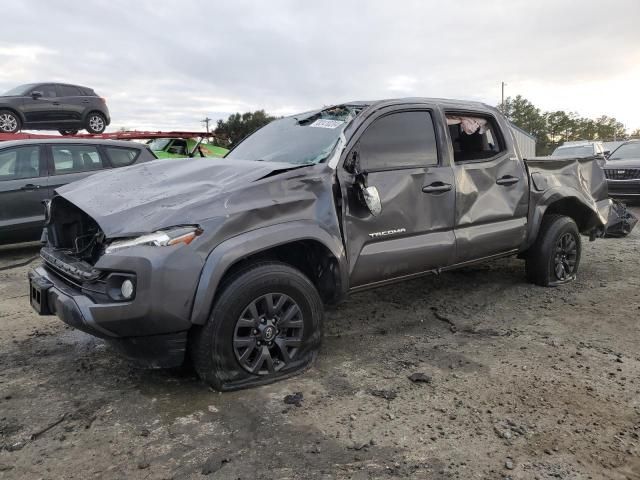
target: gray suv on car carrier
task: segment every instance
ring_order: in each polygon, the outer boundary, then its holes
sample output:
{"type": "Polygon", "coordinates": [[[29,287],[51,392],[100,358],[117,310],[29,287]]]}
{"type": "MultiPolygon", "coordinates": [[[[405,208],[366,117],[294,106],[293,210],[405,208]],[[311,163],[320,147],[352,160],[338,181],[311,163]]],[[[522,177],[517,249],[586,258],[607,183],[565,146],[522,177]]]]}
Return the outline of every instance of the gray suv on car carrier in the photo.
{"type": "Polygon", "coordinates": [[[49,82],[20,85],[0,95],[0,133],[16,133],[22,129],[33,130],[57,130],[63,135],[74,135],[81,129],[85,129],[92,134],[102,134],[111,121],[109,111],[104,98],[97,95],[95,91],[90,88],[76,85],[49,82]]]}

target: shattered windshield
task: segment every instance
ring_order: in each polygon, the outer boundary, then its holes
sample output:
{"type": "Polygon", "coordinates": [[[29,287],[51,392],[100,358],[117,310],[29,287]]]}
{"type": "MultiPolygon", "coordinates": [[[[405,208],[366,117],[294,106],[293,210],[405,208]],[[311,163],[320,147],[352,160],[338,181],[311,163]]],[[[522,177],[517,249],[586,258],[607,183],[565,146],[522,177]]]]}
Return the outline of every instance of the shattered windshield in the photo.
{"type": "Polygon", "coordinates": [[[563,147],[557,148],[552,154],[552,156],[569,156],[573,157],[590,156],[594,154],[594,148],[590,145],[581,145],[583,146],[563,147]]]}
{"type": "Polygon", "coordinates": [[[640,142],[635,142],[631,143],[624,144],[619,147],[613,152],[609,158],[609,160],[620,160],[630,158],[640,158],[640,142]]]}
{"type": "Polygon", "coordinates": [[[342,106],[337,106],[320,111],[283,118],[272,122],[254,133],[244,140],[225,157],[232,159],[291,163],[300,165],[320,163],[330,155],[346,126],[364,107],[342,106]]]}

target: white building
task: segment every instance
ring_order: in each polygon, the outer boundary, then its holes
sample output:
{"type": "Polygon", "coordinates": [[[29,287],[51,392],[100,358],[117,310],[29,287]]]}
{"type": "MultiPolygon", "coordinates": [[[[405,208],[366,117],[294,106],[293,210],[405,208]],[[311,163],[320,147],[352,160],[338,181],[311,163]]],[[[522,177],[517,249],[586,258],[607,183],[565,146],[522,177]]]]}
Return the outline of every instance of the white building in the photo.
{"type": "Polygon", "coordinates": [[[511,123],[512,131],[515,138],[521,154],[523,158],[531,158],[536,156],[536,144],[537,138],[522,129],[511,123]]]}

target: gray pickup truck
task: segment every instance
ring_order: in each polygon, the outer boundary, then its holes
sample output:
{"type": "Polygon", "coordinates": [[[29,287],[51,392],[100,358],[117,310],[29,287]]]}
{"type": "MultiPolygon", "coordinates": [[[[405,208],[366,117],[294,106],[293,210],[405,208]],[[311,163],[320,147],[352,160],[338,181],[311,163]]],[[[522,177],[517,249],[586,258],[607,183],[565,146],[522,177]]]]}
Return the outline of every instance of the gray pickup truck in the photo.
{"type": "Polygon", "coordinates": [[[580,260],[582,234],[595,238],[602,234],[610,208],[603,172],[593,159],[522,159],[508,123],[495,109],[479,103],[432,99],[412,98],[369,102],[352,102],[276,120],[239,143],[224,159],[164,159],[102,173],[59,189],[47,208],[46,244],[41,251],[43,263],[29,273],[32,306],[42,315],[56,314],[67,324],[109,341],[126,355],[149,367],[177,366],[189,356],[202,379],[216,389],[228,390],[271,382],[303,370],[315,359],[322,337],[323,305],[343,299],[347,294],[506,256],[522,257],[529,281],[547,287],[574,280],[580,260]]]}

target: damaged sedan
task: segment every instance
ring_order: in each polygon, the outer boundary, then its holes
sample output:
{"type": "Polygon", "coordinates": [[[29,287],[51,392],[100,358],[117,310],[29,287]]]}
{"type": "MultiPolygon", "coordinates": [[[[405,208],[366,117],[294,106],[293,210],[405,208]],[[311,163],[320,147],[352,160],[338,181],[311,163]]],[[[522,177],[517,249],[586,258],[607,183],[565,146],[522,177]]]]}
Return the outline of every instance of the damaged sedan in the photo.
{"type": "Polygon", "coordinates": [[[543,286],[557,286],[577,278],[583,234],[593,239],[602,235],[611,208],[603,172],[593,158],[522,159],[506,119],[494,108],[473,102],[412,98],[371,102],[353,102],[276,120],[249,136],[222,159],[154,161],[100,174],[59,189],[47,208],[46,243],[41,252],[43,263],[29,273],[31,304],[42,315],[58,315],[65,323],[108,341],[126,355],[149,367],[177,366],[190,357],[200,378],[216,389],[229,390],[268,383],[295,374],[311,365],[322,339],[323,305],[340,301],[350,293],[507,256],[523,258],[527,280],[543,286]]]}

